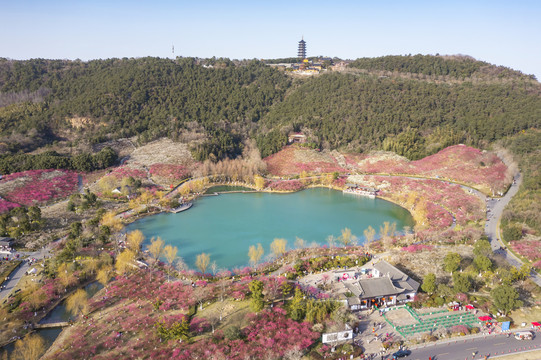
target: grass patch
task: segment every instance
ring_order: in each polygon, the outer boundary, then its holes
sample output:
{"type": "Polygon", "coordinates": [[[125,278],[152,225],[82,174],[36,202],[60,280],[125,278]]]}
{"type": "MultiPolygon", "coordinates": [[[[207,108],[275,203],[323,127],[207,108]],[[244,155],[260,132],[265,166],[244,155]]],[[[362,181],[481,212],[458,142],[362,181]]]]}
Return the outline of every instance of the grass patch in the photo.
{"type": "Polygon", "coordinates": [[[196,316],[208,319],[214,317],[219,317],[221,311],[223,320],[219,322],[215,329],[216,330],[224,330],[230,326],[237,326],[240,328],[247,326],[248,324],[246,315],[251,312],[249,306],[250,300],[238,301],[227,299],[222,302],[217,301],[208,305],[201,310],[198,309],[196,316]]]}
{"type": "Polygon", "coordinates": [[[253,189],[248,187],[243,186],[227,185],[219,185],[217,186],[213,186],[208,189],[205,192],[205,194],[224,193],[224,192],[245,191],[253,191],[253,189]]]}
{"type": "Polygon", "coordinates": [[[524,307],[511,312],[510,316],[513,320],[514,326],[520,326],[525,321],[527,327],[530,327],[532,321],[539,321],[541,318],[541,306],[537,305],[532,307],[524,307]]]}
{"type": "Polygon", "coordinates": [[[2,261],[2,263],[0,263],[0,285],[2,285],[7,277],[22,263],[22,260],[12,260],[10,261],[2,261]]]}

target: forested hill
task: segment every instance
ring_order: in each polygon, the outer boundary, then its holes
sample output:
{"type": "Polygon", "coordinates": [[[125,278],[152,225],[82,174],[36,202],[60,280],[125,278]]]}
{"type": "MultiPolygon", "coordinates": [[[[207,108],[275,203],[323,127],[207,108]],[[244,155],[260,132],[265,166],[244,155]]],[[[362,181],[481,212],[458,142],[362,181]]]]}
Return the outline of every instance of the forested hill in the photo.
{"type": "Polygon", "coordinates": [[[541,123],[541,96],[523,88],[500,84],[444,84],[399,78],[381,78],[376,76],[332,73],[305,82],[288,95],[284,101],[276,105],[264,119],[269,128],[282,124],[297,123],[313,130],[316,136],[332,148],[348,146],[353,150],[373,148],[384,148],[412,158],[419,158],[452,144],[463,142],[478,145],[482,142],[489,142],[531,127],[538,127],[541,123]]]}
{"type": "Polygon", "coordinates": [[[501,66],[495,66],[488,63],[476,60],[468,56],[445,56],[419,55],[395,56],[386,56],[374,58],[360,58],[349,64],[350,67],[372,71],[378,70],[403,73],[422,74],[430,76],[447,76],[458,79],[463,79],[475,77],[489,78],[507,78],[530,79],[535,80],[534,75],[526,75],[520,72],[501,66]]]}
{"type": "Polygon", "coordinates": [[[97,60],[87,62],[37,59],[25,61],[0,60],[0,152],[31,151],[53,141],[69,140],[72,145],[81,139],[96,142],[136,135],[142,143],[165,135],[175,140],[182,132],[196,130],[207,134],[207,140],[193,149],[197,159],[233,157],[241,152],[243,139],[255,137],[264,156],[276,151],[285,143],[286,133],[292,129],[306,131],[313,145],[334,148],[348,148],[355,151],[382,148],[415,158],[437,151],[441,147],[459,142],[480,145],[531,127],[539,127],[541,119],[541,88],[538,82],[519,72],[464,58],[454,59],[421,55],[410,57],[387,57],[372,59],[358,59],[349,67],[364,69],[342,73],[330,72],[313,77],[296,79],[259,61],[232,62],[226,59],[199,60],[191,58],[164,59],[154,58],[97,60]],[[427,74],[428,79],[380,75],[383,70],[401,74],[408,73],[427,74]],[[432,76],[447,76],[461,81],[433,81],[432,76]]]}
{"type": "Polygon", "coordinates": [[[69,118],[85,118],[84,136],[99,141],[112,137],[126,137],[138,135],[143,142],[162,136],[174,138],[187,123],[196,122],[209,132],[215,132],[218,122],[241,123],[241,128],[259,120],[274,102],[280,101],[290,85],[289,77],[257,61],[252,61],[237,67],[227,60],[217,62],[211,67],[196,66],[195,59],[185,58],[178,61],[156,58],[114,59],[83,62],[42,60],[16,61],[0,61],[0,99],[7,105],[0,109],[0,135],[7,136],[12,133],[28,134],[34,127],[42,133],[53,134],[59,130],[70,126],[69,118]],[[37,96],[41,91],[45,96],[37,96]]]}

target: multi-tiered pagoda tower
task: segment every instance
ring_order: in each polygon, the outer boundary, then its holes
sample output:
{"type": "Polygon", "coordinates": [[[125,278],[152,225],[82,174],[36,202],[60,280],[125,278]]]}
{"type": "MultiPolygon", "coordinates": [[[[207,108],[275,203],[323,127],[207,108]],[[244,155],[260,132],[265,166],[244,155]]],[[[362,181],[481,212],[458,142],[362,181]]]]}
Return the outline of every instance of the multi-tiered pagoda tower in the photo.
{"type": "Polygon", "coordinates": [[[298,46],[298,56],[301,60],[306,58],[306,43],[302,37],[301,41],[299,41],[298,46]]]}

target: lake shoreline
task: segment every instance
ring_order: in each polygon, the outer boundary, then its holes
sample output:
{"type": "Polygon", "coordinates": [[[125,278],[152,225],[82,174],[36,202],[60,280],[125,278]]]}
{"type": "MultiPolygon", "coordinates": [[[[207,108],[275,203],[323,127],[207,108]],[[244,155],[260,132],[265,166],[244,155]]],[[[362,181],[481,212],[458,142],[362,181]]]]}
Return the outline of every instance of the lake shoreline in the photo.
{"type": "Polygon", "coordinates": [[[242,263],[238,261],[239,255],[247,251],[249,246],[261,243],[266,247],[274,238],[286,238],[291,248],[296,238],[306,239],[305,246],[321,247],[327,243],[329,237],[339,238],[341,229],[350,228],[356,234],[360,243],[364,241],[363,233],[369,225],[378,230],[384,222],[397,223],[397,232],[401,233],[403,226],[412,227],[414,223],[413,218],[408,210],[386,199],[372,199],[361,196],[344,196],[340,188],[320,185],[306,187],[297,191],[250,191],[245,193],[255,196],[244,196],[237,192],[230,192],[231,196],[217,202],[211,194],[199,194],[190,200],[196,204],[203,199],[205,204],[213,200],[212,207],[205,207],[203,215],[201,207],[195,206],[180,216],[172,217],[162,211],[155,211],[132,217],[130,222],[126,227],[126,231],[141,230],[147,239],[158,236],[183,250],[183,256],[191,269],[196,254],[203,252],[210,253],[220,266],[230,268],[247,265],[247,261],[242,263]],[[285,194],[292,195],[296,193],[300,195],[290,198],[266,196],[274,194],[285,194]],[[222,242],[227,244],[223,251],[217,249],[222,242]],[[313,190],[317,192],[304,194],[301,190],[313,190]],[[150,219],[150,215],[162,215],[158,218],[150,219]],[[218,243],[213,239],[221,239],[218,243]],[[143,221],[135,225],[137,221],[143,221]]]}
{"type": "MultiPolygon", "coordinates": [[[[265,189],[257,190],[254,185],[242,183],[244,185],[216,183],[211,183],[209,186],[205,187],[201,193],[195,195],[188,201],[194,202],[200,198],[210,196],[214,196],[231,193],[257,193],[288,194],[293,194],[305,190],[315,188],[325,188],[342,192],[345,188],[336,186],[317,184],[316,185],[312,184],[298,190],[279,190],[265,189]],[[240,186],[253,190],[249,191],[234,191],[218,192],[214,194],[207,194],[206,191],[215,186],[228,186],[233,187],[240,186]]],[[[141,212],[131,216],[129,221],[125,221],[129,218],[123,218],[125,225],[129,225],[136,221],[151,216],[169,212],[166,210],[162,209],[158,211],[141,212]]],[[[400,203],[390,198],[377,195],[376,199],[384,200],[397,206],[407,211],[412,217],[414,219],[412,212],[400,203]]],[[[415,219],[414,222],[413,228],[416,224],[415,219]]]]}

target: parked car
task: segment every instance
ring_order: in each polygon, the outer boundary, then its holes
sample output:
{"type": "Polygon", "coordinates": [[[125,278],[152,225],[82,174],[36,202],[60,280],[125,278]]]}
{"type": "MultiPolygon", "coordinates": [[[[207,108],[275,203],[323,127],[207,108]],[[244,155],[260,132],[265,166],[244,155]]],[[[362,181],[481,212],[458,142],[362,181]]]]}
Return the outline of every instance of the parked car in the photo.
{"type": "Polygon", "coordinates": [[[516,332],[514,335],[516,340],[533,340],[534,336],[534,334],[530,331],[519,331],[521,332],[516,332]]]}
{"type": "Polygon", "coordinates": [[[394,353],[393,354],[393,358],[400,358],[408,356],[412,353],[411,352],[410,350],[400,350],[394,353]]]}

